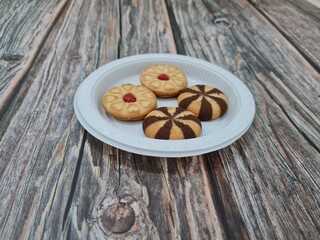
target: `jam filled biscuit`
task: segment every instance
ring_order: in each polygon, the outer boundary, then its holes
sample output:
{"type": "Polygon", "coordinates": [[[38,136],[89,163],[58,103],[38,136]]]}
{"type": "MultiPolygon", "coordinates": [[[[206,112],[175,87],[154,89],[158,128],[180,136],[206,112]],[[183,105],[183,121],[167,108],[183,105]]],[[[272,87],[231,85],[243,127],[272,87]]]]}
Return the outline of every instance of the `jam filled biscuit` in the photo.
{"type": "Polygon", "coordinates": [[[144,132],[146,136],[150,138],[161,139],[168,139],[173,140],[194,138],[198,137],[201,133],[202,128],[200,120],[192,113],[181,108],[177,107],[161,107],[155,110],[154,110],[147,115],[143,121],[142,127],[144,132]]]}
{"type": "Polygon", "coordinates": [[[178,105],[183,108],[194,113],[201,121],[206,121],[220,117],[225,113],[228,107],[227,97],[218,89],[210,86],[204,85],[196,85],[185,89],[181,91],[178,97],[178,105]]]}
{"type": "Polygon", "coordinates": [[[150,111],[154,110],[157,106],[157,100],[155,94],[147,88],[143,86],[139,85],[127,84],[122,84],[124,85],[114,87],[105,93],[102,100],[102,104],[106,112],[118,119],[126,121],[131,121],[140,120],[144,118],[150,111]]]}
{"type": "Polygon", "coordinates": [[[168,97],[173,97],[177,96],[179,92],[183,89],[187,87],[187,79],[185,75],[176,67],[168,65],[161,64],[157,64],[149,67],[143,70],[140,77],[141,84],[145,86],[151,90],[159,97],[167,98],[168,97]]]}

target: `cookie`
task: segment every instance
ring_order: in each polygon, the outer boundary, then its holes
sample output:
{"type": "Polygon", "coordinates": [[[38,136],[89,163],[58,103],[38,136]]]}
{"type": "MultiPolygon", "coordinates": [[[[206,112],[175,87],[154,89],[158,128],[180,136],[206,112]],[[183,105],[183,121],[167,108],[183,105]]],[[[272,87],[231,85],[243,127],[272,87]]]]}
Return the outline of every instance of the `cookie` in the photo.
{"type": "Polygon", "coordinates": [[[152,91],[145,87],[140,85],[127,84],[123,84],[119,86],[113,87],[103,95],[102,104],[106,112],[118,119],[126,121],[131,121],[140,120],[144,118],[150,111],[154,110],[157,106],[157,100],[155,95],[152,91]]]}
{"type": "Polygon", "coordinates": [[[158,64],[146,68],[142,72],[140,76],[140,80],[141,84],[145,86],[151,90],[159,97],[168,98],[177,96],[179,92],[183,89],[187,87],[187,79],[184,73],[180,71],[177,67],[172,66],[163,64],[158,64]]]}
{"type": "Polygon", "coordinates": [[[206,121],[218,118],[224,115],[227,110],[228,106],[228,102],[226,96],[218,89],[210,86],[204,85],[196,85],[185,89],[181,91],[178,97],[178,105],[183,108],[194,113],[201,121],[206,121]]]}
{"type": "Polygon", "coordinates": [[[144,119],[142,124],[143,130],[145,135],[150,138],[161,139],[167,139],[174,140],[195,138],[201,135],[202,128],[201,123],[199,119],[192,113],[184,109],[177,107],[160,107],[155,110],[151,111],[144,119]]]}

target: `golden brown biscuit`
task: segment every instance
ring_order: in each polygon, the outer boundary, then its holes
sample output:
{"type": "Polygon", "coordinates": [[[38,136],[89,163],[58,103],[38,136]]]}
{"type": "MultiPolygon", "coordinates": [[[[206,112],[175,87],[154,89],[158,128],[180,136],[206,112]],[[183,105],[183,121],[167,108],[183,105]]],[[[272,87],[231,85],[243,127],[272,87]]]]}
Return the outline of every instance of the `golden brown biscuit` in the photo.
{"type": "Polygon", "coordinates": [[[150,111],[154,110],[157,106],[157,100],[155,94],[147,88],[143,86],[139,85],[127,84],[122,84],[124,85],[114,87],[105,93],[102,100],[102,104],[106,112],[110,114],[118,119],[126,121],[130,121],[139,120],[143,119],[150,111]]]}
{"type": "Polygon", "coordinates": [[[220,117],[225,113],[228,107],[228,102],[226,96],[218,89],[210,86],[204,85],[196,85],[185,89],[181,91],[178,97],[178,105],[183,108],[194,113],[201,121],[206,121],[220,117]]]}
{"type": "Polygon", "coordinates": [[[150,138],[161,139],[168,139],[173,140],[194,138],[200,136],[202,129],[201,123],[199,119],[192,113],[181,108],[177,107],[161,107],[157,109],[150,112],[145,118],[142,125],[145,135],[150,138]]]}
{"type": "Polygon", "coordinates": [[[159,97],[167,98],[168,97],[173,97],[177,96],[179,92],[183,89],[187,87],[187,79],[184,73],[183,73],[176,67],[168,65],[161,64],[157,64],[149,67],[143,70],[140,77],[141,84],[145,86],[151,90],[159,97]]]}

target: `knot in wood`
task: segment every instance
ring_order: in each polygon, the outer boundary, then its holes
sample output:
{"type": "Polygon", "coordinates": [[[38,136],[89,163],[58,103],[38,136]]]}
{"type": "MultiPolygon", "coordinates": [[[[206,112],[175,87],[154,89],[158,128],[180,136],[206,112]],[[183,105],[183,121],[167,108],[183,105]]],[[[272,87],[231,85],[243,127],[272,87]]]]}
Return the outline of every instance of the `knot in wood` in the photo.
{"type": "Polygon", "coordinates": [[[104,228],[114,233],[124,233],[128,231],[133,225],[135,221],[135,216],[134,211],[131,206],[127,203],[120,202],[111,205],[105,210],[101,218],[101,223],[104,228]]]}
{"type": "Polygon", "coordinates": [[[24,56],[23,55],[15,54],[5,54],[7,55],[3,55],[1,58],[5,61],[9,62],[10,63],[18,62],[22,60],[24,56]]]}
{"type": "Polygon", "coordinates": [[[215,17],[213,21],[213,23],[219,27],[226,28],[230,28],[232,25],[228,19],[224,17],[215,17]]]}

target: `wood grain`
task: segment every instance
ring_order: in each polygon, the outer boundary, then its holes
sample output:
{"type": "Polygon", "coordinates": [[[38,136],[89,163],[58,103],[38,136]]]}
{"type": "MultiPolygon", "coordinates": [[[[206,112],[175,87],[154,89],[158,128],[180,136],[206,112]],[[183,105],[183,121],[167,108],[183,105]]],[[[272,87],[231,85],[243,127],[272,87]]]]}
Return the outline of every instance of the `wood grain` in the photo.
{"type": "Polygon", "coordinates": [[[31,1],[5,0],[0,3],[0,23],[1,27],[0,32],[0,102],[0,120],[8,106],[9,102],[14,96],[17,90],[21,85],[27,73],[35,59],[52,27],[66,4],[67,0],[57,1],[58,0],[38,1],[31,1]]]}
{"type": "Polygon", "coordinates": [[[277,30],[271,23],[245,1],[218,1],[214,3],[207,1],[195,1],[191,4],[179,1],[167,1],[174,14],[177,26],[180,30],[182,42],[186,43],[184,47],[186,54],[207,59],[228,69],[245,82],[253,93],[256,102],[257,112],[253,125],[246,135],[229,147],[220,151],[221,163],[210,159],[212,154],[208,154],[208,163],[212,170],[211,177],[222,196],[222,204],[225,211],[227,224],[235,231],[229,235],[230,238],[245,237],[256,239],[268,239],[272,238],[283,239],[290,235],[293,239],[302,238],[316,239],[319,229],[319,145],[319,112],[313,107],[318,106],[319,74],[277,30]],[[312,97],[307,100],[304,96],[306,91],[312,97]],[[229,194],[223,193],[227,189],[229,194]]]}
{"type": "MultiPolygon", "coordinates": [[[[165,235],[170,239],[194,239],[198,237],[205,238],[224,238],[224,231],[219,221],[213,201],[208,178],[205,173],[205,165],[203,160],[195,158],[189,159],[170,159],[145,157],[119,150],[110,152],[110,147],[103,145],[103,154],[83,159],[89,164],[96,159],[100,163],[96,168],[100,175],[92,175],[92,168],[82,168],[80,173],[74,201],[76,203],[82,203],[83,199],[93,190],[89,186],[95,186],[96,192],[91,198],[91,204],[80,204],[72,205],[69,216],[75,216],[77,211],[85,211],[85,214],[77,214],[77,224],[70,218],[70,230],[74,239],[84,235],[93,238],[104,236],[114,239],[162,239],[165,235]],[[136,218],[133,227],[127,232],[120,235],[105,228],[100,216],[111,205],[118,202],[128,203],[134,210],[136,218]],[[103,165],[109,162],[113,163],[118,172],[113,173],[103,165]],[[85,216],[90,216],[89,220],[85,220],[85,216]],[[80,223],[85,227],[79,229],[80,223]],[[210,211],[206,211],[209,206],[210,211]],[[89,173],[90,177],[86,177],[89,173]]],[[[175,48],[164,1],[156,1],[149,3],[142,1],[130,2],[122,1],[120,5],[121,19],[121,44],[119,50],[120,57],[139,53],[158,52],[176,52],[175,48]]],[[[89,136],[90,146],[95,145],[97,141],[89,136]]],[[[89,152],[87,156],[93,156],[89,152]]]]}
{"type": "Polygon", "coordinates": [[[290,43],[294,45],[313,66],[320,72],[319,65],[320,67],[320,48],[319,44],[313,44],[318,42],[320,37],[320,9],[316,7],[307,1],[302,0],[290,1],[274,1],[254,0],[250,0],[255,7],[283,34],[290,43]]]}
{"type": "Polygon", "coordinates": [[[74,93],[81,80],[100,65],[117,58],[118,54],[124,56],[141,52],[176,52],[164,2],[158,0],[150,5],[137,1],[134,6],[124,1],[119,5],[111,2],[70,1],[50,33],[39,56],[4,118],[7,125],[2,128],[3,136],[1,140],[3,146],[1,160],[1,170],[2,196],[7,196],[1,199],[1,238],[18,238],[23,235],[32,238],[99,238],[103,237],[120,238],[126,237],[134,239],[149,238],[155,239],[167,235],[172,238],[189,239],[198,236],[222,237],[224,234],[213,205],[207,176],[203,160],[199,166],[197,158],[188,161],[193,166],[186,169],[197,172],[197,176],[183,177],[185,160],[177,159],[181,166],[178,173],[173,159],[151,159],[125,152],[105,145],[85,133],[73,115],[72,102],[74,93]],[[121,235],[109,231],[101,221],[104,211],[111,205],[120,201],[128,203],[135,211],[135,223],[129,231],[121,235]],[[147,45],[140,44],[141,39],[151,43],[151,47],[144,49],[147,45]],[[191,188],[191,182],[197,182],[196,188],[191,188]],[[153,18],[148,16],[156,17],[152,22],[143,20],[153,18]],[[14,228],[15,224],[21,225],[18,229],[14,228]],[[151,32],[142,31],[147,27],[151,32]],[[175,192],[176,187],[181,191],[175,192]],[[154,13],[149,11],[154,8],[154,13]]]}
{"type": "Polygon", "coordinates": [[[66,7],[63,13],[56,23],[47,39],[38,58],[13,103],[15,111],[8,111],[5,117],[10,119],[4,134],[1,138],[1,166],[0,170],[1,194],[1,202],[0,239],[18,239],[22,237],[39,239],[46,238],[57,239],[68,236],[68,232],[63,232],[69,211],[82,160],[82,155],[86,137],[85,132],[76,119],[73,109],[73,100],[74,94],[81,81],[98,66],[99,62],[104,59],[97,54],[96,49],[100,49],[100,36],[107,36],[103,40],[110,43],[106,57],[113,52],[117,55],[117,46],[118,36],[116,31],[111,35],[105,33],[113,31],[114,24],[106,21],[106,13],[98,15],[102,6],[100,1],[70,1],[66,7]]]}
{"type": "MultiPolygon", "coordinates": [[[[193,1],[165,0],[146,1],[74,0],[54,2],[49,0],[42,3],[34,1],[21,3],[22,8],[14,8],[19,2],[0,1],[1,22],[14,36],[23,19],[27,19],[19,37],[11,43],[7,37],[0,38],[0,62],[0,75],[4,77],[1,95],[4,108],[0,128],[0,239],[204,239],[317,239],[320,229],[320,210],[319,77],[317,57],[311,61],[316,39],[308,39],[308,46],[296,49],[304,40],[304,36],[294,37],[295,30],[281,21],[280,17],[285,7],[277,9],[266,3],[259,6],[252,1],[193,1]],[[228,148],[201,156],[181,158],[161,158],[144,156],[120,150],[99,141],[84,130],[76,119],[73,109],[73,98],[78,85],[98,67],[120,57],[149,52],[179,53],[208,60],[229,70],[248,86],[254,96],[257,112],[252,126],[246,134],[228,148]],[[124,206],[134,211],[134,221],[118,213],[114,218],[105,216],[110,213],[110,206],[124,206]],[[115,225],[117,217],[123,219],[123,226],[115,225]],[[20,44],[29,55],[11,49],[19,49],[20,44]],[[16,20],[11,13],[20,15],[16,20]]],[[[286,5],[293,15],[313,24],[315,10],[303,17],[300,8],[290,2],[286,5]]],[[[5,32],[0,29],[0,37],[5,32]]]]}

